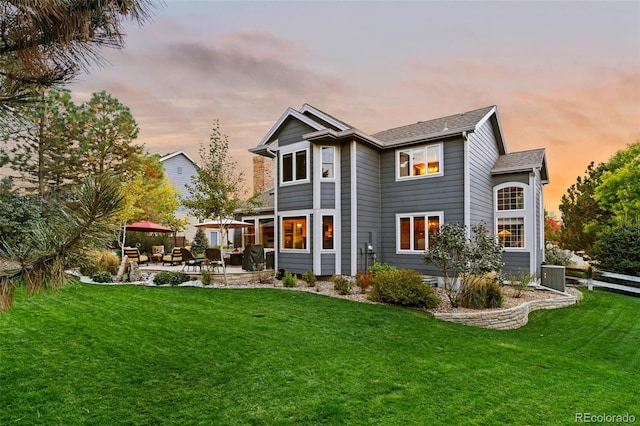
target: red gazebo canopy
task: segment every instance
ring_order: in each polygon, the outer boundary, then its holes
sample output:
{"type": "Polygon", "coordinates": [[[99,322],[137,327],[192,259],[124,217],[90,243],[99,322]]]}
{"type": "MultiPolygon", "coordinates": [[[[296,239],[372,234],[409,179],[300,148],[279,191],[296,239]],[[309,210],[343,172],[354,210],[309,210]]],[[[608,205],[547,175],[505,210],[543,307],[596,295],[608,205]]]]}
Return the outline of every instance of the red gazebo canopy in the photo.
{"type": "Polygon", "coordinates": [[[150,232],[155,232],[168,233],[173,232],[173,230],[159,224],[146,220],[138,222],[128,224],[123,227],[125,231],[150,232]]]}

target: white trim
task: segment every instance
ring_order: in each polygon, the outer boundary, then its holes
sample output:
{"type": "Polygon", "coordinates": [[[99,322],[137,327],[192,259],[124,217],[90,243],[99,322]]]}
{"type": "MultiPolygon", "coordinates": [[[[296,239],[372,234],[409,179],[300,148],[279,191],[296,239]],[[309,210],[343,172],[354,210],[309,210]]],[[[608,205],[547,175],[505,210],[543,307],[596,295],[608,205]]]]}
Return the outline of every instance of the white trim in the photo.
{"type": "MultiPolygon", "coordinates": [[[[264,246],[265,250],[270,250],[276,248],[276,242],[275,227],[276,220],[275,215],[255,215],[251,216],[241,216],[241,220],[245,222],[249,221],[253,221],[253,224],[255,232],[254,236],[255,244],[265,244],[260,235],[259,230],[259,224],[260,220],[266,220],[271,219],[274,223],[274,247],[272,248],[264,246]]],[[[242,241],[244,246],[245,237],[245,233],[246,227],[243,227],[241,231],[242,231],[242,241]]]]}
{"type": "Polygon", "coordinates": [[[334,246],[336,250],[335,257],[335,274],[341,274],[342,266],[341,260],[342,260],[341,256],[342,250],[341,251],[342,232],[341,221],[342,217],[341,200],[341,190],[342,186],[341,171],[341,147],[336,145],[336,154],[337,162],[336,160],[335,181],[335,207],[336,215],[334,223],[334,246]]]}
{"type": "Polygon", "coordinates": [[[494,227],[496,239],[498,237],[498,219],[513,218],[522,218],[524,222],[523,226],[524,234],[524,242],[522,247],[503,247],[504,252],[522,252],[535,250],[535,231],[531,227],[531,223],[535,221],[535,217],[530,217],[532,213],[535,216],[535,203],[532,203],[531,192],[534,192],[529,185],[519,182],[506,182],[493,187],[493,194],[494,227]],[[498,191],[510,187],[518,187],[523,189],[523,209],[502,210],[498,210],[497,199],[497,195],[498,191]]]}
{"type": "Polygon", "coordinates": [[[222,247],[223,245],[221,241],[220,231],[218,230],[209,230],[208,237],[208,244],[212,246],[219,245],[222,247]],[[215,234],[217,235],[216,240],[217,240],[217,244],[212,244],[211,237],[214,233],[215,234]]]}
{"type": "Polygon", "coordinates": [[[293,117],[304,123],[316,130],[321,130],[325,129],[325,127],[316,122],[292,108],[290,106],[281,116],[278,120],[272,127],[269,131],[263,138],[258,145],[259,146],[265,145],[268,141],[277,131],[287,118],[293,117]]]}
{"type": "Polygon", "coordinates": [[[288,145],[280,149],[278,153],[279,167],[279,173],[280,186],[288,186],[309,183],[311,180],[310,171],[311,173],[310,164],[311,164],[310,147],[308,142],[299,142],[299,143],[288,145]],[[297,153],[301,152],[304,151],[306,156],[306,177],[303,179],[296,179],[296,169],[297,171],[296,163],[297,153]],[[292,154],[292,176],[293,180],[285,182],[283,180],[283,156],[287,155],[292,154]]]}
{"type": "MultiPolygon", "coordinates": [[[[428,144],[403,148],[397,148],[395,151],[395,178],[396,182],[419,179],[439,177],[444,175],[444,155],[443,142],[428,144]],[[425,159],[425,166],[428,170],[428,158],[429,148],[436,147],[438,151],[439,171],[436,173],[429,174],[427,169],[424,175],[414,176],[400,176],[399,157],[401,152],[410,152],[424,149],[425,159]]],[[[411,171],[411,165],[408,165],[408,166],[411,171]]]]}
{"type": "Polygon", "coordinates": [[[281,237],[279,241],[278,250],[283,253],[302,253],[307,254],[311,252],[310,243],[309,239],[311,235],[310,218],[311,214],[309,210],[297,210],[295,211],[286,211],[278,214],[278,222],[280,226],[280,229],[282,229],[282,221],[287,218],[302,217],[306,217],[306,233],[307,243],[305,249],[298,249],[284,248],[283,245],[284,241],[281,234],[280,237],[281,237]]]}
{"type": "Polygon", "coordinates": [[[312,196],[313,200],[313,207],[314,211],[321,209],[321,182],[320,178],[321,172],[321,165],[316,159],[321,156],[321,147],[314,144],[312,148],[314,162],[313,160],[313,192],[312,196]]]}
{"type": "Polygon", "coordinates": [[[159,162],[164,162],[179,155],[182,155],[189,161],[197,168],[201,168],[200,167],[185,151],[181,150],[175,152],[162,157],[159,160],[159,162]]]}
{"type": "Polygon", "coordinates": [[[473,134],[471,134],[463,138],[464,156],[463,184],[464,190],[463,195],[464,199],[463,204],[464,224],[466,233],[468,238],[470,237],[471,221],[471,206],[470,163],[470,151],[473,134]]]}
{"type": "Polygon", "coordinates": [[[357,169],[356,165],[357,145],[355,140],[352,140],[350,147],[350,160],[351,180],[350,184],[351,194],[351,238],[351,268],[350,275],[355,276],[357,271],[357,195],[357,169]]]}
{"type": "MultiPolygon", "coordinates": [[[[530,264],[529,268],[531,273],[535,273],[537,268],[535,267],[537,255],[537,247],[535,243],[537,233],[535,228],[536,220],[535,221],[536,213],[536,198],[535,177],[535,173],[533,172],[529,174],[529,187],[531,188],[529,196],[530,198],[530,206],[532,207],[525,212],[525,217],[528,217],[531,229],[530,230],[532,236],[534,236],[531,241],[529,245],[526,244],[526,238],[525,241],[525,246],[528,246],[530,250],[530,264]]],[[[525,223],[526,226],[526,220],[525,223]]]]}
{"type": "Polygon", "coordinates": [[[444,223],[444,211],[435,211],[433,212],[396,213],[395,217],[396,249],[395,253],[400,255],[409,254],[422,254],[429,247],[428,238],[428,218],[436,216],[439,218],[439,226],[441,227],[444,223]],[[412,249],[408,250],[400,248],[401,237],[400,226],[400,219],[405,218],[409,218],[411,222],[410,244],[411,248],[415,246],[413,227],[413,221],[415,217],[423,217],[425,220],[425,250],[414,250],[412,249]]]}
{"type": "MultiPolygon", "coordinates": [[[[279,254],[280,240],[279,229],[280,229],[278,217],[278,190],[279,192],[278,183],[278,173],[273,173],[274,195],[274,254],[274,269],[278,271],[279,259],[279,254]]],[[[280,167],[276,160],[276,166],[279,170],[280,167]]]]}
{"type": "Polygon", "coordinates": [[[336,127],[340,130],[346,130],[350,128],[346,125],[323,112],[315,108],[310,105],[305,103],[300,110],[300,113],[304,114],[306,112],[310,112],[317,117],[326,122],[336,127]]]}

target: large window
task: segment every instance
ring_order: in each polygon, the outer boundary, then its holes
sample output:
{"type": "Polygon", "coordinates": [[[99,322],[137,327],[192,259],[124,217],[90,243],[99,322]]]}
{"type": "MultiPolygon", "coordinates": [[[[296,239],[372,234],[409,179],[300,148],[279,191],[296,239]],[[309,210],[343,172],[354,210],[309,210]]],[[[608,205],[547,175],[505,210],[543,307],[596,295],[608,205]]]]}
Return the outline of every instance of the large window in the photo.
{"type": "Polygon", "coordinates": [[[304,181],[308,181],[308,149],[305,149],[282,154],[281,159],[281,183],[286,183],[304,181]]]}
{"type": "Polygon", "coordinates": [[[430,176],[437,176],[442,175],[442,144],[431,145],[408,149],[399,150],[396,152],[397,174],[398,179],[412,178],[430,176]]]}
{"type": "Polygon", "coordinates": [[[300,216],[296,217],[282,217],[282,249],[301,250],[307,250],[307,216],[300,216]]]}
{"type": "Polygon", "coordinates": [[[333,179],[335,176],[335,170],[334,172],[335,164],[335,147],[321,147],[322,165],[322,172],[321,177],[324,179],[333,179]]]}
{"type": "Polygon", "coordinates": [[[524,248],[524,219],[521,217],[516,217],[514,218],[497,218],[498,241],[506,248],[524,248]]]}
{"type": "Polygon", "coordinates": [[[496,230],[498,241],[507,249],[518,249],[525,248],[525,204],[526,187],[522,184],[503,184],[496,189],[495,194],[496,230]]]}
{"type": "Polygon", "coordinates": [[[443,218],[443,212],[437,212],[433,213],[424,213],[402,214],[397,214],[397,252],[422,252],[429,248],[433,238],[439,231],[443,218]]]}
{"type": "Polygon", "coordinates": [[[251,244],[261,244],[266,248],[274,248],[274,218],[246,218],[243,220],[251,225],[243,229],[243,242],[245,247],[251,244]]]}

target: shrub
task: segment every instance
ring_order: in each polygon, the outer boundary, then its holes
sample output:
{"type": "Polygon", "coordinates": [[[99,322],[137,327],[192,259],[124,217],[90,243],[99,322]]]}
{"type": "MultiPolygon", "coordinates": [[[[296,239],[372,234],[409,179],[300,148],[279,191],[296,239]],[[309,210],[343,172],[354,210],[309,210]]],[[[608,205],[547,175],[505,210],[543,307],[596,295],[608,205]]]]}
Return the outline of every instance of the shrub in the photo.
{"type": "Polygon", "coordinates": [[[402,269],[392,269],[385,271],[376,273],[371,280],[371,291],[369,295],[370,299],[377,302],[395,304],[405,306],[431,308],[436,307],[440,301],[430,285],[424,282],[421,274],[414,270],[402,269]]]}
{"type": "Polygon", "coordinates": [[[486,276],[478,277],[473,275],[464,285],[460,292],[459,302],[459,306],[473,309],[496,308],[502,306],[503,300],[503,294],[500,284],[493,279],[486,276]]]}
{"type": "Polygon", "coordinates": [[[193,242],[191,246],[191,250],[194,256],[197,256],[203,254],[205,250],[208,246],[208,241],[203,228],[198,228],[195,235],[193,242]]]}
{"type": "Polygon", "coordinates": [[[161,272],[156,275],[153,280],[154,284],[158,285],[162,285],[166,284],[175,285],[191,280],[192,278],[185,274],[181,272],[161,272]]]}
{"type": "Polygon", "coordinates": [[[640,276],[640,222],[626,221],[605,228],[597,234],[597,239],[593,247],[593,256],[599,268],[603,270],[625,274],[640,276]]]}
{"type": "Polygon", "coordinates": [[[530,283],[536,280],[536,273],[523,272],[518,275],[506,275],[505,279],[509,281],[511,286],[515,291],[513,297],[518,298],[522,297],[522,293],[527,289],[530,283]]]}
{"type": "Polygon", "coordinates": [[[309,269],[302,275],[302,279],[307,283],[309,287],[314,287],[317,279],[315,275],[311,269],[309,269]]]}
{"type": "Polygon", "coordinates": [[[282,281],[284,287],[291,288],[296,287],[297,281],[297,276],[294,274],[288,271],[286,271],[283,276],[282,281]]]}
{"type": "Polygon", "coordinates": [[[106,271],[99,271],[92,276],[92,280],[97,283],[109,283],[113,282],[113,279],[112,274],[106,271]]]}
{"type": "Polygon", "coordinates": [[[373,274],[369,272],[364,273],[360,270],[358,270],[356,276],[356,283],[359,288],[360,288],[361,292],[361,293],[365,293],[368,288],[370,287],[373,274]]]}
{"type": "Polygon", "coordinates": [[[384,272],[397,269],[396,267],[391,265],[387,263],[383,263],[375,262],[374,264],[370,266],[367,272],[373,276],[375,276],[377,273],[384,272]]]}
{"type": "Polygon", "coordinates": [[[571,255],[570,253],[555,246],[549,249],[545,249],[545,263],[550,265],[569,266],[573,264],[571,255]]]}
{"type": "Polygon", "coordinates": [[[423,261],[434,266],[439,269],[443,278],[445,291],[452,307],[457,308],[460,302],[461,294],[467,283],[475,276],[481,276],[490,272],[499,273],[504,265],[502,261],[502,247],[490,234],[484,223],[482,222],[471,227],[474,238],[472,239],[467,236],[466,226],[459,224],[443,224],[438,232],[431,240],[429,249],[423,254],[423,261]]]}
{"type": "Polygon", "coordinates": [[[342,275],[333,275],[332,280],[334,284],[334,289],[341,295],[348,295],[351,293],[351,289],[353,284],[350,278],[346,276],[342,275]]]}
{"type": "Polygon", "coordinates": [[[201,281],[203,285],[203,286],[207,286],[211,285],[212,281],[212,276],[211,271],[210,271],[206,269],[202,269],[201,272],[201,281]]]}
{"type": "Polygon", "coordinates": [[[257,275],[257,280],[262,284],[267,284],[272,282],[274,277],[274,271],[272,270],[263,270],[265,271],[260,271],[257,275]]]}
{"type": "Polygon", "coordinates": [[[109,250],[93,250],[85,254],[87,259],[81,266],[80,269],[81,274],[87,276],[92,276],[101,271],[105,271],[113,275],[117,274],[120,263],[120,259],[109,250]]]}

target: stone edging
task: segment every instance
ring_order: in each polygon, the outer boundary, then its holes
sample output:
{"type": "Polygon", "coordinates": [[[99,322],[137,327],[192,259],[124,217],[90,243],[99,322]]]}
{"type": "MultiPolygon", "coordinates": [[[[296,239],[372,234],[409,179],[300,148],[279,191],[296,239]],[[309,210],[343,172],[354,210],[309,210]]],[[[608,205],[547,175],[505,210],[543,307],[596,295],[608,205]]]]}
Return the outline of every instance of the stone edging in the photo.
{"type": "Polygon", "coordinates": [[[497,310],[472,312],[434,313],[436,319],[482,328],[501,330],[506,330],[519,328],[527,324],[529,312],[542,309],[554,309],[569,306],[578,303],[582,298],[581,294],[578,296],[569,296],[525,302],[513,308],[497,310]]]}

